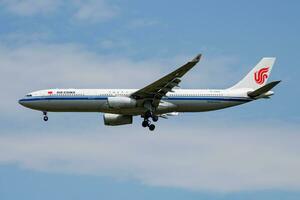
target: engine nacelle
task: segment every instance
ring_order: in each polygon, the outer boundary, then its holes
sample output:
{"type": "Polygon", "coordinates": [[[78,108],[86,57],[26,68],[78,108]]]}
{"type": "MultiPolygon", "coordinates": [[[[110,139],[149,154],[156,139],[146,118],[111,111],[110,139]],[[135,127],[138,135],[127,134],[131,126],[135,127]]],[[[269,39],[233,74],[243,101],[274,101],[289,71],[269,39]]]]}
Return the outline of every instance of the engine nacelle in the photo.
{"type": "Polygon", "coordinates": [[[106,113],[103,115],[104,123],[105,125],[110,126],[115,126],[128,124],[132,124],[133,118],[134,117],[129,115],[125,115],[113,114],[106,113]]]}
{"type": "Polygon", "coordinates": [[[108,97],[107,101],[110,108],[114,108],[118,109],[123,108],[132,108],[136,107],[137,102],[136,101],[136,100],[129,97],[108,97]]]}

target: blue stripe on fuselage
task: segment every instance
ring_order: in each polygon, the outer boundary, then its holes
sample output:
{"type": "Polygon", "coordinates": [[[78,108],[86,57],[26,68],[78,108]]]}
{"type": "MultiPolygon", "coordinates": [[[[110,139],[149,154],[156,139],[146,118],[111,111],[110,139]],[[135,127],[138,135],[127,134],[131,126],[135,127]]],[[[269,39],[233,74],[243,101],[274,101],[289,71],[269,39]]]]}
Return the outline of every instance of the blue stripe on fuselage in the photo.
{"type": "Polygon", "coordinates": [[[251,100],[247,98],[233,97],[223,98],[225,97],[220,98],[216,97],[173,97],[169,98],[165,98],[165,99],[163,98],[162,100],[201,100],[206,101],[204,100],[208,101],[206,100],[213,101],[244,101],[242,102],[247,101],[251,101],[251,100]]]}
{"type": "Polygon", "coordinates": [[[105,100],[108,98],[106,97],[89,97],[85,96],[87,97],[38,97],[22,99],[19,101],[35,101],[52,100],[105,100]]]}
{"type": "MultiPolygon", "coordinates": [[[[32,97],[18,100],[20,101],[18,102],[28,102],[35,101],[54,100],[107,100],[108,97],[106,96],[85,96],[77,97],[79,96],[74,97],[70,96],[71,97],[64,96],[62,97],[56,96],[54,97],[32,97]]],[[[242,97],[230,97],[226,98],[222,97],[203,97],[205,96],[200,97],[194,96],[196,97],[190,97],[179,96],[175,97],[166,97],[161,99],[164,100],[191,100],[208,101],[206,100],[213,101],[231,101],[246,102],[251,101],[251,99],[242,97]]]]}

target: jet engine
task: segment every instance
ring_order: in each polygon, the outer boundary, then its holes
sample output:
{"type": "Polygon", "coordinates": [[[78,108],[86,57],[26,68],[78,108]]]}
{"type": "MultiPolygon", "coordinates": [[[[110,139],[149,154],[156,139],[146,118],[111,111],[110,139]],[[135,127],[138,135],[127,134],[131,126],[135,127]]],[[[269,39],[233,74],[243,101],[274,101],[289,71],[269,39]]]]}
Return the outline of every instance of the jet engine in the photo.
{"type": "Polygon", "coordinates": [[[136,100],[129,97],[108,97],[107,102],[108,102],[108,106],[111,108],[119,109],[122,108],[132,108],[136,106],[136,100]]]}
{"type": "Polygon", "coordinates": [[[105,125],[110,126],[115,126],[119,125],[132,124],[133,118],[131,115],[126,115],[112,114],[106,113],[103,115],[104,123],[105,125]]]}

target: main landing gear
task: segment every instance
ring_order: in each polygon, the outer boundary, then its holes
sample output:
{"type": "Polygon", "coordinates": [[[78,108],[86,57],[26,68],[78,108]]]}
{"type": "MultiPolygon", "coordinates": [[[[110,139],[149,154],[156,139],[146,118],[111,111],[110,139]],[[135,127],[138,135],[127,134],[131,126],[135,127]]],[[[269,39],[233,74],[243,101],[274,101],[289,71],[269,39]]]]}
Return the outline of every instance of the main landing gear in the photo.
{"type": "Polygon", "coordinates": [[[149,111],[147,111],[144,116],[144,121],[142,122],[142,126],[144,127],[148,127],[150,131],[154,131],[155,127],[155,125],[151,123],[152,122],[148,119],[151,118],[153,122],[157,122],[158,120],[158,116],[154,115],[149,111]]]}
{"type": "Polygon", "coordinates": [[[43,118],[44,121],[48,121],[48,119],[47,112],[43,112],[44,117],[43,118]]]}

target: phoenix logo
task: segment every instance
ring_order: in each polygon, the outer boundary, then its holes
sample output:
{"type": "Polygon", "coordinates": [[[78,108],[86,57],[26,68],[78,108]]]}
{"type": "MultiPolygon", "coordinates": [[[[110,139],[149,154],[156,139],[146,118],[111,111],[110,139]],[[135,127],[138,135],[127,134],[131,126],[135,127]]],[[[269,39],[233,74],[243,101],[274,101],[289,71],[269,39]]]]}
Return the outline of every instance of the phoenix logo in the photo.
{"type": "Polygon", "coordinates": [[[256,82],[256,83],[260,85],[263,84],[268,77],[268,75],[269,67],[265,67],[259,70],[254,73],[254,79],[256,82]]]}

